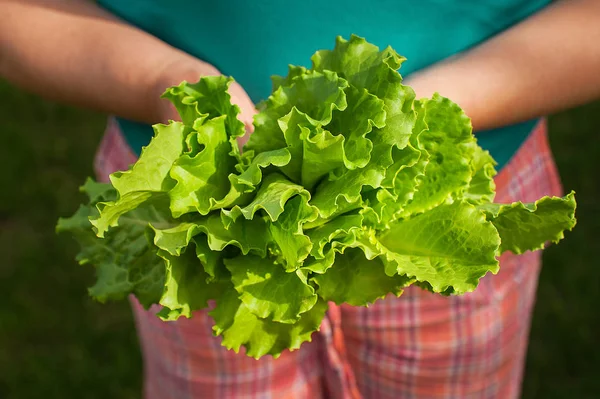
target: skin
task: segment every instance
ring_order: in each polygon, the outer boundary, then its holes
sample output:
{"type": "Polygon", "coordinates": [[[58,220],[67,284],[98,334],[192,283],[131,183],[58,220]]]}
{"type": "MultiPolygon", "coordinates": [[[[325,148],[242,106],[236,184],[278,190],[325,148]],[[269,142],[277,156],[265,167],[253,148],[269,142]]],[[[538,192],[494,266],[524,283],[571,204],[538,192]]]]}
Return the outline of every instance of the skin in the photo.
{"type": "MultiPolygon", "coordinates": [[[[159,97],[166,87],[177,84],[183,80],[196,81],[200,76],[220,74],[217,69],[114,17],[87,0],[0,0],[0,75],[16,85],[50,99],[87,107],[150,124],[178,118],[173,108],[159,97]]],[[[472,119],[475,130],[494,128],[567,109],[600,98],[600,0],[565,0],[560,1],[477,47],[411,75],[405,82],[414,88],[418,97],[428,97],[436,91],[458,103],[472,119]]],[[[245,91],[235,83],[230,90],[233,102],[239,105],[242,111],[241,118],[250,130],[254,106],[245,91]]]]}
{"type": "Polygon", "coordinates": [[[471,118],[475,130],[489,129],[520,122],[554,113],[595,100],[600,97],[600,0],[563,0],[554,4],[488,41],[458,56],[440,63],[411,76],[405,83],[412,86],[419,97],[429,97],[436,91],[458,103],[471,118]]]}
{"type": "MultiPolygon", "coordinates": [[[[178,118],[177,113],[168,101],[160,98],[165,89],[184,80],[195,82],[201,76],[221,74],[214,66],[197,59],[120,20],[89,1],[81,0],[0,0],[0,13],[2,20],[0,27],[0,75],[18,86],[49,99],[90,108],[142,122],[152,124],[178,118]]],[[[230,88],[232,99],[242,110],[241,119],[250,128],[255,111],[254,105],[244,90],[235,82],[230,88]]]]}

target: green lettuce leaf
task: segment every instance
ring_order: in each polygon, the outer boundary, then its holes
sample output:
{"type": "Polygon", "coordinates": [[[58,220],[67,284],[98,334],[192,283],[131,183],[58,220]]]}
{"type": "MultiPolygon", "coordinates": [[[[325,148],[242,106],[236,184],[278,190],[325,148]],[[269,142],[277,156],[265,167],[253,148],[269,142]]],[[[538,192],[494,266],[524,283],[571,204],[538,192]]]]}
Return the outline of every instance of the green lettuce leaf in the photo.
{"type": "Polygon", "coordinates": [[[320,126],[314,126],[311,118],[294,107],[289,113],[279,119],[279,125],[283,133],[290,152],[292,156],[290,162],[280,170],[293,181],[299,183],[307,189],[312,189],[319,179],[336,169],[343,166],[345,161],[344,146],[344,135],[334,135],[320,126]]]}
{"type": "Polygon", "coordinates": [[[387,276],[385,272],[384,265],[379,258],[368,260],[360,249],[352,248],[337,256],[335,262],[326,273],[317,275],[312,279],[319,287],[319,294],[323,299],[340,304],[345,303],[355,306],[367,306],[373,303],[378,299],[384,299],[389,293],[399,297],[404,288],[415,280],[402,275],[387,276]]]}
{"type": "Polygon", "coordinates": [[[385,125],[381,127],[379,134],[392,139],[389,143],[401,148],[408,144],[416,116],[411,106],[415,96],[413,89],[401,84],[403,78],[397,71],[405,59],[389,47],[380,52],[378,47],[369,43],[363,38],[352,35],[349,41],[338,36],[334,50],[320,50],[312,58],[313,68],[318,71],[332,70],[336,72],[342,77],[348,80],[351,85],[359,89],[366,89],[384,102],[386,115],[385,125]]]}
{"type": "Polygon", "coordinates": [[[498,261],[496,257],[500,243],[500,238],[496,229],[476,207],[465,202],[456,202],[448,205],[441,205],[431,210],[408,219],[394,222],[388,230],[379,235],[381,250],[386,262],[386,274],[391,275],[398,274],[416,278],[417,281],[427,281],[435,292],[444,292],[451,286],[455,293],[473,292],[480,278],[488,272],[496,273],[498,269],[498,261]]]}
{"type": "Polygon", "coordinates": [[[470,162],[474,153],[475,143],[470,120],[459,107],[448,99],[435,94],[432,99],[420,100],[417,107],[417,113],[423,113],[423,119],[427,129],[418,135],[419,148],[428,153],[430,158],[421,176],[415,193],[411,201],[403,210],[403,214],[408,215],[426,211],[431,209],[445,202],[451,195],[466,189],[472,177],[470,162]]]}
{"type": "Polygon", "coordinates": [[[223,251],[226,247],[231,246],[239,248],[243,254],[254,253],[260,256],[265,256],[268,243],[272,241],[268,222],[262,218],[256,218],[252,220],[239,219],[234,222],[225,224],[219,214],[214,213],[206,217],[198,219],[194,228],[206,235],[209,248],[214,251],[223,251]]]}
{"type": "Polygon", "coordinates": [[[121,197],[131,192],[141,191],[160,192],[168,191],[175,183],[169,178],[169,172],[173,163],[182,153],[185,145],[184,141],[186,134],[186,126],[178,122],[174,122],[169,125],[154,125],[155,136],[152,139],[149,145],[144,148],[138,160],[128,171],[120,172],[116,172],[110,175],[110,181],[121,197]]]}
{"type": "MultiPolygon", "coordinates": [[[[57,232],[70,232],[82,247],[76,259],[81,264],[92,264],[96,269],[97,282],[89,289],[90,295],[100,302],[124,299],[130,294],[134,294],[146,309],[159,301],[163,291],[165,275],[165,263],[157,254],[157,249],[151,245],[150,230],[147,222],[161,223],[165,221],[153,207],[142,208],[132,211],[123,218],[119,226],[110,230],[103,239],[95,235],[89,219],[98,214],[92,201],[89,205],[82,205],[72,217],[60,219],[57,225],[57,232]]],[[[114,195],[108,187],[105,192],[90,191],[90,197],[95,200],[114,195]]],[[[95,185],[85,184],[84,190],[95,185]]]]}
{"type": "Polygon", "coordinates": [[[137,208],[149,200],[161,201],[163,196],[175,183],[169,176],[169,171],[175,161],[182,153],[184,146],[185,128],[183,124],[175,122],[170,125],[155,125],[155,136],[148,146],[144,148],[140,157],[130,170],[123,172],[116,172],[110,175],[110,182],[118,194],[118,198],[112,201],[102,202],[97,203],[100,214],[91,221],[100,238],[108,229],[117,225],[120,217],[124,214],[137,208]]]}
{"type": "Polygon", "coordinates": [[[307,312],[315,305],[317,298],[314,290],[303,277],[301,273],[292,272],[288,273],[279,265],[256,256],[241,256],[224,261],[231,274],[234,287],[240,295],[240,299],[249,311],[260,318],[270,320],[281,323],[292,324],[298,321],[301,314],[307,312]]]}
{"type": "Polygon", "coordinates": [[[220,297],[220,293],[226,286],[214,282],[210,282],[209,275],[204,269],[194,250],[193,246],[189,246],[184,254],[176,256],[160,251],[158,253],[166,262],[166,274],[164,292],[159,302],[163,307],[158,315],[164,320],[175,320],[182,316],[190,318],[193,311],[208,307],[208,301],[220,297]]]}
{"type": "MultiPolygon", "coordinates": [[[[254,157],[252,152],[246,153],[251,155],[249,165],[238,174],[230,174],[228,178],[231,184],[229,191],[223,199],[217,201],[213,198],[210,198],[210,208],[213,210],[227,208],[237,205],[247,204],[250,200],[254,191],[261,182],[263,177],[262,170],[271,167],[282,167],[286,165],[290,162],[291,156],[288,149],[280,149],[261,153],[254,157]]],[[[241,166],[238,163],[236,167],[241,166]]]]}
{"type": "Polygon", "coordinates": [[[303,224],[309,221],[315,220],[318,215],[316,209],[308,204],[308,197],[299,195],[293,198],[286,203],[284,211],[277,220],[270,225],[271,236],[278,248],[272,253],[280,255],[286,270],[291,272],[301,266],[304,261],[311,251],[312,247],[312,243],[310,239],[303,231],[303,224]]]}
{"type": "Polygon", "coordinates": [[[235,171],[236,159],[230,155],[232,149],[225,126],[226,120],[224,115],[210,120],[197,127],[197,141],[203,149],[193,156],[186,154],[178,158],[173,164],[170,170],[170,177],[178,183],[168,192],[171,202],[170,208],[174,217],[179,217],[184,214],[195,211],[202,215],[208,214],[211,209],[212,202],[216,200],[222,200],[229,191],[229,181],[228,176],[235,171]]]}
{"type": "Polygon", "coordinates": [[[363,168],[369,163],[370,157],[373,147],[372,141],[366,136],[371,133],[374,127],[381,128],[385,126],[386,116],[384,109],[384,102],[364,89],[360,90],[356,88],[351,87],[346,90],[347,108],[344,113],[338,113],[334,114],[332,120],[327,126],[328,130],[332,132],[339,132],[345,138],[344,143],[344,162],[347,169],[363,168]]]}
{"type": "Polygon", "coordinates": [[[216,320],[213,329],[216,335],[223,336],[222,344],[227,348],[238,352],[243,345],[246,349],[246,355],[257,359],[268,354],[277,359],[284,350],[297,350],[303,342],[311,341],[312,334],[318,330],[327,309],[327,302],[318,300],[310,310],[302,314],[299,320],[292,324],[278,323],[274,321],[260,318],[250,311],[238,297],[237,291],[232,288],[223,293],[217,303],[217,307],[209,314],[216,320]]]}
{"type": "Polygon", "coordinates": [[[269,217],[272,222],[276,221],[283,211],[285,203],[292,197],[299,194],[307,199],[311,196],[302,186],[293,183],[280,174],[274,173],[267,176],[257,193],[253,201],[245,207],[234,206],[231,210],[222,210],[224,220],[230,220],[235,221],[241,216],[248,220],[252,220],[258,210],[264,211],[269,217]]]}
{"type": "Polygon", "coordinates": [[[272,241],[268,225],[265,219],[259,218],[251,220],[240,219],[233,222],[224,223],[220,215],[214,213],[209,216],[197,218],[195,220],[170,227],[158,228],[153,223],[151,226],[155,233],[154,244],[161,250],[174,256],[178,256],[197,235],[204,234],[207,239],[207,246],[213,251],[222,251],[229,246],[237,247],[245,254],[252,252],[262,256],[266,254],[267,244],[272,241]]]}
{"type": "Polygon", "coordinates": [[[206,279],[207,282],[221,282],[221,283],[230,281],[231,277],[225,266],[223,261],[225,257],[231,255],[226,251],[213,251],[209,246],[207,237],[204,235],[196,235],[193,239],[195,245],[197,258],[199,259],[205,271],[209,275],[206,279]]]}
{"type": "Polygon", "coordinates": [[[101,202],[96,205],[100,213],[98,217],[91,219],[91,223],[94,227],[97,235],[100,237],[104,237],[105,232],[111,227],[117,226],[121,216],[139,207],[152,199],[159,201],[165,196],[159,193],[155,193],[148,191],[132,191],[134,192],[129,192],[122,196],[117,201],[105,202],[101,202]]]}
{"type": "Polygon", "coordinates": [[[279,119],[285,116],[295,107],[310,117],[313,125],[325,125],[330,122],[334,110],[343,110],[347,107],[345,89],[348,85],[346,81],[340,78],[334,73],[330,71],[319,72],[307,71],[294,77],[289,85],[278,87],[267,100],[259,105],[260,113],[255,116],[255,130],[245,147],[245,150],[252,150],[258,153],[287,147],[287,144],[279,123],[279,119]]]}
{"type": "Polygon", "coordinates": [[[346,251],[344,250],[356,244],[357,236],[362,230],[363,215],[359,214],[347,214],[335,218],[331,221],[316,228],[306,231],[312,243],[312,248],[309,256],[301,267],[300,270],[306,273],[324,274],[334,263],[337,254],[346,251]]]}
{"type": "Polygon", "coordinates": [[[466,191],[463,195],[463,197],[473,204],[480,204],[492,202],[494,200],[496,188],[493,178],[497,174],[495,167],[496,163],[488,151],[483,150],[480,146],[476,146],[471,162],[472,178],[466,191]]]}
{"type": "Polygon", "coordinates": [[[225,125],[229,136],[233,138],[242,137],[245,133],[245,129],[244,125],[237,117],[241,111],[237,105],[231,103],[231,98],[227,90],[234,79],[222,75],[220,76],[206,76],[202,78],[196,83],[182,82],[179,86],[168,88],[162,97],[171,101],[176,108],[185,126],[193,126],[196,121],[199,117],[207,117],[211,119],[223,116],[226,118],[225,125]]]}
{"type": "Polygon", "coordinates": [[[544,197],[533,203],[525,203],[517,202],[509,204],[486,203],[478,207],[485,212],[487,218],[496,227],[501,239],[500,252],[510,251],[516,254],[520,254],[526,251],[534,251],[543,248],[547,242],[557,242],[564,238],[564,231],[571,230],[576,225],[575,214],[575,204],[574,191],[562,198],[554,197],[544,197]]]}

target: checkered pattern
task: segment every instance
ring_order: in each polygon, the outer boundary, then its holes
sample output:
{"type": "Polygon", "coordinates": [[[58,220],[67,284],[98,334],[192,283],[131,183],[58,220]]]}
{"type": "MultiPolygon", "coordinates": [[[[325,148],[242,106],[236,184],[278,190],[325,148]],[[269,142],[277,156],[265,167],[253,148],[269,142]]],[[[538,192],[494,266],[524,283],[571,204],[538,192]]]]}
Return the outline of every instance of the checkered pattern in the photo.
{"type": "MultiPolygon", "coordinates": [[[[155,318],[156,307],[147,312],[132,298],[145,364],[145,399],[230,398],[242,399],[351,398],[454,398],[469,399],[490,398],[511,399],[519,396],[531,316],[540,265],[540,252],[520,255],[504,254],[501,258],[501,271],[495,276],[489,275],[483,278],[476,292],[457,297],[442,297],[411,287],[399,298],[392,297],[377,302],[367,309],[332,305],[318,333],[298,351],[284,353],[277,361],[267,357],[257,360],[225,350],[211,332],[212,322],[205,311],[198,311],[193,318],[165,323],[155,318]]],[[[544,195],[562,195],[562,190],[547,141],[546,125],[543,121],[497,178],[497,202],[532,201],[544,195]]],[[[126,169],[136,158],[124,141],[115,123],[111,121],[97,155],[95,166],[99,179],[106,180],[110,172],[126,169]]]]}

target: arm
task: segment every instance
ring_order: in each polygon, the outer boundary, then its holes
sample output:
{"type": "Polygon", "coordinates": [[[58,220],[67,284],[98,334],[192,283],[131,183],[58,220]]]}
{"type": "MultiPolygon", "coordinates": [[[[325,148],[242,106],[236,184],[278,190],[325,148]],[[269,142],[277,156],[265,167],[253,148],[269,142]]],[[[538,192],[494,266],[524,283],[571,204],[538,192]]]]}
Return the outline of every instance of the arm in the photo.
{"type": "MultiPolygon", "coordinates": [[[[170,46],[156,38],[119,20],[91,2],[83,0],[0,0],[0,13],[2,20],[0,27],[0,75],[13,83],[47,98],[90,108],[147,123],[165,122],[165,115],[174,115],[166,109],[167,105],[158,98],[167,86],[178,84],[183,80],[195,81],[202,75],[213,75],[219,73],[214,67],[170,46]]],[[[236,93],[243,110],[253,106],[241,88],[235,86],[233,95],[235,101],[236,93]]]]}
{"type": "Polygon", "coordinates": [[[519,122],[553,113],[588,102],[600,97],[600,8],[600,0],[562,0],[470,51],[433,66],[406,78],[406,84],[413,86],[418,97],[429,97],[436,91],[458,103],[472,119],[474,130],[483,130],[519,122]]]}

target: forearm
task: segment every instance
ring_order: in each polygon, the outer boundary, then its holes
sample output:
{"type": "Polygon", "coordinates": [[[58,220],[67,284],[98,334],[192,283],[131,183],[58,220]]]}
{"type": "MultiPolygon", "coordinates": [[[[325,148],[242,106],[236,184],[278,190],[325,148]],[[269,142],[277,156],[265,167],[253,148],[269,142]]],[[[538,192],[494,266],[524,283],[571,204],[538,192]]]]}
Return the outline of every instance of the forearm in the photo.
{"type": "MultiPolygon", "coordinates": [[[[2,20],[0,27],[0,75],[15,84],[45,97],[98,110],[149,123],[158,122],[157,98],[160,94],[155,86],[166,68],[180,68],[198,71],[198,75],[218,73],[212,67],[117,19],[90,2],[82,0],[58,0],[50,1],[20,0],[16,1],[0,0],[0,13],[2,20]]],[[[176,84],[180,82],[162,82],[168,84],[176,84]]]]}
{"type": "Polygon", "coordinates": [[[463,54],[409,77],[405,83],[414,87],[418,97],[428,97],[436,91],[458,103],[472,119],[474,130],[490,129],[546,115],[588,102],[600,97],[600,9],[600,0],[565,0],[551,6],[498,36],[463,54]]]}

